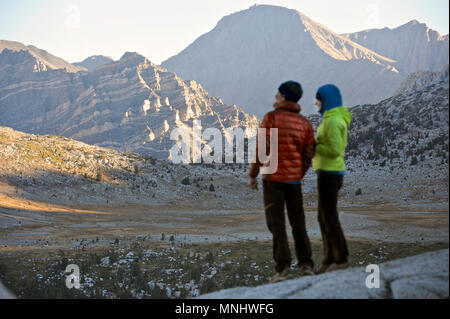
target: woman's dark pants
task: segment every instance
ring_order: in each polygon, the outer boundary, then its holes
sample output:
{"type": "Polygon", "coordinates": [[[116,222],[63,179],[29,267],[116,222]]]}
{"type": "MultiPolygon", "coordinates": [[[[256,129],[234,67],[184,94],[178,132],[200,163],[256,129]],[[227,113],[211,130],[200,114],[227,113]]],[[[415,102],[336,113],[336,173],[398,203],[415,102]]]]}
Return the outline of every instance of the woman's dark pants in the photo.
{"type": "Polygon", "coordinates": [[[322,263],[327,265],[333,263],[342,263],[347,262],[348,254],[348,250],[345,237],[340,223],[337,209],[338,193],[343,183],[343,175],[339,175],[320,172],[317,174],[318,180],[318,195],[319,199],[318,212],[318,219],[320,226],[322,236],[324,253],[324,258],[322,263]]]}

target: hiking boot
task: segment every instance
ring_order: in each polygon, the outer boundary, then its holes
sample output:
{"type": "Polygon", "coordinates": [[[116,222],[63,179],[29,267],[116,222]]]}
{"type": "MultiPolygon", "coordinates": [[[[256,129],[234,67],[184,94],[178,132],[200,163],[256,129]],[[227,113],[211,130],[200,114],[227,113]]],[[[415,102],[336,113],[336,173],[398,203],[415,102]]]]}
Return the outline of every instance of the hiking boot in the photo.
{"type": "Polygon", "coordinates": [[[290,267],[286,267],[280,272],[278,272],[271,278],[270,283],[273,283],[283,281],[291,278],[290,273],[289,275],[290,267]]]}
{"type": "Polygon", "coordinates": [[[332,263],[325,271],[325,272],[329,272],[344,269],[349,267],[349,266],[348,262],[344,262],[342,263],[332,263]]]}
{"type": "Polygon", "coordinates": [[[330,264],[322,264],[319,269],[314,273],[316,274],[320,274],[325,273],[330,266],[330,264]]]}
{"type": "Polygon", "coordinates": [[[314,275],[314,273],[312,267],[308,265],[303,265],[301,266],[300,267],[300,275],[303,276],[309,276],[314,275]]]}

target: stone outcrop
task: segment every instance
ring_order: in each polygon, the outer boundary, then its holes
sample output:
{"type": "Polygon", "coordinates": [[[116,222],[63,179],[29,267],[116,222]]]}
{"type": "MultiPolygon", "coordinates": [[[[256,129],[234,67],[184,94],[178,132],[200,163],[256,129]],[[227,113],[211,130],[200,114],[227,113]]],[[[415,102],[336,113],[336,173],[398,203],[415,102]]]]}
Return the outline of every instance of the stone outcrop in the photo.
{"type": "Polygon", "coordinates": [[[449,64],[444,69],[439,72],[425,71],[420,71],[412,73],[402,82],[394,94],[396,95],[404,93],[407,91],[415,91],[420,90],[434,83],[439,84],[439,82],[448,82],[449,76],[449,64]]]}
{"type": "Polygon", "coordinates": [[[13,294],[0,282],[0,299],[13,299],[15,298],[13,294]]]}
{"type": "Polygon", "coordinates": [[[380,264],[379,269],[380,278],[379,283],[379,288],[367,288],[366,279],[371,285],[376,283],[370,276],[374,274],[373,270],[362,267],[358,267],[307,277],[303,277],[282,282],[254,287],[241,287],[224,290],[200,296],[199,299],[320,299],[362,299],[383,298],[406,299],[415,298],[426,299],[449,298],[449,250],[445,249],[380,264]]]}

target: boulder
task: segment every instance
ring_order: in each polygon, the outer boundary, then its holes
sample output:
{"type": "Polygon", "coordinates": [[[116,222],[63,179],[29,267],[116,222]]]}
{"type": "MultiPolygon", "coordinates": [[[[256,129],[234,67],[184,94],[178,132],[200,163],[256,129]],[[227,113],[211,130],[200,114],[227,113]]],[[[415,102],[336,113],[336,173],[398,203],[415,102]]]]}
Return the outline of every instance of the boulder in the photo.
{"type": "Polygon", "coordinates": [[[199,299],[317,299],[366,299],[370,298],[387,299],[410,299],[414,298],[423,299],[449,298],[449,249],[444,249],[379,264],[379,288],[368,288],[366,281],[371,283],[371,279],[374,274],[373,270],[366,271],[366,267],[356,267],[309,277],[303,277],[276,283],[263,285],[256,287],[240,287],[223,290],[199,296],[199,299]]]}
{"type": "Polygon", "coordinates": [[[0,281],[0,299],[15,299],[15,297],[0,281]]]}

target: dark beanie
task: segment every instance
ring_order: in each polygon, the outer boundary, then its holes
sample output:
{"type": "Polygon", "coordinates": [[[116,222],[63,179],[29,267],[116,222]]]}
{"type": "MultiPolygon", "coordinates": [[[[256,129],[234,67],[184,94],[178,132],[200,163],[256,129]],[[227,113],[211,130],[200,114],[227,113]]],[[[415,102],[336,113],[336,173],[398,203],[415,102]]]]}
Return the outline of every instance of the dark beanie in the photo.
{"type": "Polygon", "coordinates": [[[300,83],[293,81],[288,81],[282,84],[281,84],[279,88],[278,89],[280,93],[285,99],[289,101],[298,102],[302,96],[303,92],[302,88],[300,84],[300,83]]]}

